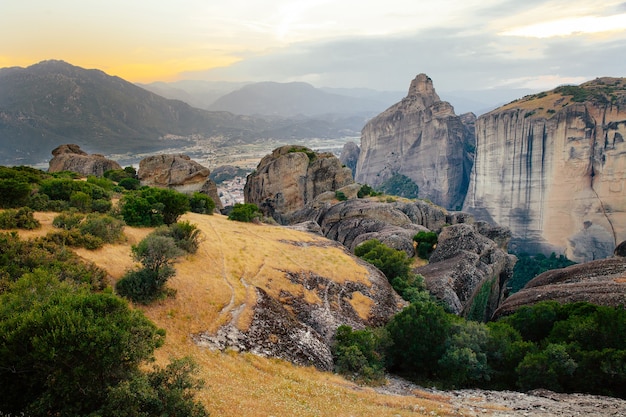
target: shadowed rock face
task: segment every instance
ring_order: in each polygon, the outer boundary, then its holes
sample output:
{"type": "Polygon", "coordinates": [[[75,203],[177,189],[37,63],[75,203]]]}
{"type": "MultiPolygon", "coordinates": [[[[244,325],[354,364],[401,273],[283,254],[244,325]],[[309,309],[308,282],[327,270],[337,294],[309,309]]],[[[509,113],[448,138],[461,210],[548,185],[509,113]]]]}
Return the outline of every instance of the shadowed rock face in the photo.
{"type": "Polygon", "coordinates": [[[583,84],[580,88],[598,94],[609,88],[614,89],[613,96],[574,103],[571,97],[553,91],[517,101],[480,117],[476,124],[477,153],[469,187],[463,210],[469,212],[482,219],[508,227],[512,233],[512,250],[533,253],[564,253],[569,259],[580,262],[610,257],[616,244],[626,238],[626,107],[626,79],[606,78],[583,84]]]}
{"type": "Polygon", "coordinates": [[[494,318],[514,313],[520,306],[532,305],[540,301],[553,300],[563,303],[583,301],[595,304],[616,307],[620,305],[626,305],[626,257],[615,257],[592,261],[542,273],[527,283],[525,287],[505,300],[495,313],[494,318]]]}
{"type": "Polygon", "coordinates": [[[65,144],[55,148],[52,152],[53,157],[49,162],[48,172],[72,171],[84,176],[88,176],[93,175],[98,177],[102,177],[104,173],[109,170],[121,169],[121,167],[117,162],[107,159],[103,155],[95,154],[90,155],[80,149],[79,145],[71,144],[65,144]]]}
{"type": "Polygon", "coordinates": [[[279,220],[281,216],[303,208],[307,204],[323,193],[337,190],[347,185],[354,183],[350,169],[342,166],[340,160],[330,153],[318,154],[305,147],[288,145],[276,149],[270,154],[265,156],[258,165],[256,171],[249,175],[244,190],[244,197],[246,202],[256,204],[267,216],[271,216],[279,220]]]}
{"type": "Polygon", "coordinates": [[[350,141],[343,146],[341,154],[339,160],[351,170],[353,177],[357,176],[356,175],[356,168],[358,160],[360,153],[360,149],[356,143],[350,141]]]}
{"type": "Polygon", "coordinates": [[[210,173],[209,169],[194,161],[189,156],[182,154],[164,154],[147,157],[140,161],[138,173],[138,177],[142,185],[165,188],[170,188],[183,193],[201,192],[207,194],[215,203],[217,211],[223,208],[218,194],[216,185],[209,177],[210,173]]]}
{"type": "Polygon", "coordinates": [[[451,105],[440,100],[433,87],[432,80],[424,74],[420,74],[412,81],[407,97],[369,121],[363,129],[361,139],[361,150],[357,165],[355,178],[357,182],[377,187],[397,174],[406,176],[419,186],[419,197],[429,199],[438,205],[451,209],[460,209],[468,186],[473,156],[468,150],[473,142],[473,132],[467,129],[459,116],[455,115],[451,105]]]}

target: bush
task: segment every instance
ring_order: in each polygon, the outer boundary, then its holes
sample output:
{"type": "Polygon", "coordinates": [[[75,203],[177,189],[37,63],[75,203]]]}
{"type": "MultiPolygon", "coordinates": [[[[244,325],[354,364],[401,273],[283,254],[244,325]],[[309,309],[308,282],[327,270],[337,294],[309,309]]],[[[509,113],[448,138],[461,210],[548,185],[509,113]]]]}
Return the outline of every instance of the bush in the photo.
{"type": "Polygon", "coordinates": [[[382,193],[377,192],[370,186],[366,184],[361,186],[361,187],[357,193],[357,197],[359,198],[363,198],[369,196],[377,196],[381,194],[382,193]]]}
{"type": "Polygon", "coordinates": [[[123,188],[127,190],[138,190],[141,186],[140,182],[138,179],[134,178],[123,178],[119,181],[118,185],[123,188]]]}
{"type": "Polygon", "coordinates": [[[515,265],[513,271],[513,275],[509,283],[511,294],[516,292],[523,288],[531,279],[544,272],[549,270],[562,268],[576,264],[562,255],[557,256],[554,252],[548,257],[542,254],[538,254],[531,256],[526,253],[516,254],[518,260],[515,265]]]}
{"type": "Polygon", "coordinates": [[[412,238],[417,244],[417,254],[420,258],[428,260],[430,256],[434,250],[438,241],[438,236],[435,232],[427,231],[420,231],[412,238]]]}
{"type": "Polygon", "coordinates": [[[33,210],[27,207],[23,207],[18,209],[10,209],[0,212],[0,229],[21,229],[30,230],[38,228],[41,226],[39,221],[34,218],[33,210]]]}
{"type": "Polygon", "coordinates": [[[2,179],[0,182],[0,208],[11,208],[20,206],[26,204],[31,192],[31,186],[27,183],[12,179],[2,179]]]}
{"type": "Polygon", "coordinates": [[[194,192],[190,200],[190,210],[195,213],[212,215],[215,209],[215,202],[208,195],[198,192],[194,192]]]}
{"type": "Polygon", "coordinates": [[[193,224],[187,221],[182,222],[178,222],[169,226],[163,226],[157,229],[153,233],[160,236],[164,236],[172,238],[180,249],[192,254],[197,252],[200,243],[201,235],[201,231],[193,224]]]}
{"type": "Polygon", "coordinates": [[[258,220],[262,217],[262,213],[256,205],[251,203],[236,203],[229,214],[227,219],[231,220],[243,222],[251,222],[256,219],[258,220]]]}
{"type": "Polygon", "coordinates": [[[124,222],[111,216],[97,213],[90,213],[86,218],[78,227],[81,233],[85,235],[90,235],[99,238],[105,243],[113,243],[122,241],[124,238],[123,230],[124,226],[124,222]]]}
{"type": "Polygon", "coordinates": [[[186,195],[170,189],[152,188],[148,187],[135,192],[127,194],[122,198],[121,205],[121,214],[128,225],[135,226],[159,226],[163,224],[169,225],[176,222],[179,217],[189,210],[189,200],[186,195]]]}
{"type": "Polygon", "coordinates": [[[70,230],[78,227],[80,223],[85,219],[85,215],[74,210],[70,211],[63,212],[56,216],[53,220],[52,225],[57,228],[68,230],[70,230]]]}
{"type": "Polygon", "coordinates": [[[335,339],[332,349],[335,365],[335,371],[359,382],[367,384],[376,384],[381,383],[384,379],[386,349],[389,347],[390,340],[385,328],[358,330],[352,330],[351,326],[343,325],[336,330],[335,339]]]}
{"type": "Polygon", "coordinates": [[[419,189],[418,185],[414,183],[411,179],[401,174],[395,174],[386,181],[379,187],[379,191],[380,191],[386,194],[398,196],[408,198],[417,198],[419,193],[419,189]]]}
{"type": "Polygon", "coordinates": [[[340,191],[335,191],[335,198],[339,201],[346,201],[347,199],[347,197],[344,192],[340,191]]]}

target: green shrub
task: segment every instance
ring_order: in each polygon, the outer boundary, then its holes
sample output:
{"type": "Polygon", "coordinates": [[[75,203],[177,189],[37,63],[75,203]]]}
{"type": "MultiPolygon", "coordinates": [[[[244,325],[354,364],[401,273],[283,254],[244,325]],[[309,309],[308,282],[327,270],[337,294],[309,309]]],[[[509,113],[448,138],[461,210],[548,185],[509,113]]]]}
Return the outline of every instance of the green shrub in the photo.
{"type": "Polygon", "coordinates": [[[0,229],[23,229],[30,230],[38,228],[41,226],[39,221],[33,217],[33,210],[27,207],[22,207],[18,209],[8,209],[0,212],[0,229]]]}
{"type": "Polygon", "coordinates": [[[212,215],[215,209],[215,202],[208,195],[198,192],[194,192],[190,199],[190,211],[201,214],[207,214],[212,215]]]}
{"type": "Polygon", "coordinates": [[[99,238],[105,243],[113,243],[123,241],[124,238],[123,229],[125,225],[123,221],[108,215],[97,213],[90,213],[78,227],[79,231],[84,235],[90,235],[99,238]]]}
{"type": "Polygon", "coordinates": [[[412,180],[408,177],[404,175],[396,173],[390,178],[377,188],[378,190],[386,194],[398,196],[408,198],[417,198],[419,193],[419,188],[417,184],[412,180]]]}
{"type": "Polygon", "coordinates": [[[384,328],[375,329],[353,330],[350,326],[342,325],[337,329],[332,349],[335,366],[335,371],[361,383],[368,384],[380,384],[384,379],[386,350],[389,346],[390,342],[389,336],[384,328]]]}
{"type": "Polygon", "coordinates": [[[251,222],[256,219],[258,220],[262,217],[262,213],[256,205],[252,203],[236,203],[228,215],[228,219],[231,220],[243,222],[251,222]]]}
{"type": "Polygon", "coordinates": [[[377,196],[381,194],[382,193],[377,192],[370,186],[366,184],[363,184],[357,193],[357,197],[359,198],[363,198],[369,196],[377,196]]]}
{"type": "Polygon", "coordinates": [[[340,191],[335,191],[335,198],[340,201],[346,201],[347,199],[347,197],[344,192],[340,191]]]}
{"type": "Polygon", "coordinates": [[[74,210],[72,211],[66,211],[61,213],[54,218],[52,224],[54,227],[63,229],[68,230],[78,227],[85,217],[85,215],[74,210]]]}
{"type": "Polygon", "coordinates": [[[121,201],[121,214],[127,224],[133,226],[159,226],[163,224],[169,225],[176,222],[179,217],[189,210],[189,200],[187,196],[174,190],[150,187],[146,187],[134,192],[125,195],[121,201]]]}
{"type": "Polygon", "coordinates": [[[123,188],[127,190],[138,190],[141,186],[139,179],[128,177],[127,178],[123,178],[119,181],[118,185],[123,188]]]}
{"type": "Polygon", "coordinates": [[[180,249],[192,254],[197,252],[201,239],[201,232],[196,225],[192,224],[188,221],[174,223],[169,226],[162,226],[155,230],[153,233],[160,236],[164,236],[172,238],[180,249]]]}
{"type": "Polygon", "coordinates": [[[563,268],[575,264],[562,255],[557,256],[554,252],[548,257],[542,254],[537,254],[533,256],[526,253],[516,254],[518,260],[515,265],[513,271],[513,276],[509,282],[510,292],[511,294],[516,292],[523,288],[532,278],[548,270],[563,268]]]}
{"type": "Polygon", "coordinates": [[[360,244],[355,249],[355,255],[361,258],[375,266],[385,275],[396,292],[404,299],[408,301],[415,299],[421,299],[419,292],[424,290],[423,278],[419,275],[413,274],[411,271],[412,260],[408,257],[404,251],[394,249],[387,246],[375,239],[360,244]]]}
{"type": "Polygon", "coordinates": [[[417,254],[420,258],[428,260],[430,256],[434,250],[438,241],[438,236],[435,232],[427,231],[420,231],[412,238],[417,244],[417,254]]]}
{"type": "Polygon", "coordinates": [[[11,208],[20,206],[26,204],[30,195],[32,188],[29,183],[23,182],[13,179],[0,179],[0,208],[11,208]]]}

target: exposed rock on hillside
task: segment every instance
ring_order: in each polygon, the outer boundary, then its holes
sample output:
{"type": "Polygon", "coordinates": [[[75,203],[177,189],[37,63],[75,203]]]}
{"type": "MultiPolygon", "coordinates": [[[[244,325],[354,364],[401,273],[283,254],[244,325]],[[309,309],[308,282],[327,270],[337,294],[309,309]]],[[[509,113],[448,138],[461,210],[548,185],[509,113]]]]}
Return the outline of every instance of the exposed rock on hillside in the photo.
{"type": "Polygon", "coordinates": [[[519,100],[480,117],[476,124],[477,154],[464,209],[478,217],[510,228],[512,232],[512,249],[521,251],[549,253],[553,251],[564,254],[570,259],[581,262],[610,256],[617,243],[626,239],[626,101],[626,80],[618,78],[602,78],[577,86],[567,86],[519,100]]]}
{"type": "Polygon", "coordinates": [[[183,193],[202,192],[212,198],[215,203],[217,211],[223,207],[218,194],[216,184],[209,177],[210,173],[209,169],[194,161],[188,155],[178,154],[164,154],[147,157],[140,161],[138,176],[142,185],[166,188],[171,188],[183,193]]]}
{"type": "Polygon", "coordinates": [[[507,236],[510,237],[508,230],[480,223],[476,224],[459,224],[446,227],[441,231],[436,249],[431,255],[429,264],[415,270],[425,278],[425,283],[429,291],[437,298],[444,301],[454,313],[482,320],[488,320],[504,298],[507,281],[511,278],[516,258],[506,253],[507,236]],[[486,236],[494,237],[499,243],[486,236]]]}
{"type": "Polygon", "coordinates": [[[121,169],[121,167],[117,162],[107,159],[103,155],[95,154],[90,155],[80,149],[79,145],[71,144],[65,144],[55,148],[52,152],[53,157],[49,162],[48,172],[72,171],[78,173],[83,176],[93,175],[101,178],[106,171],[116,169],[121,169]]]}
{"type": "Polygon", "coordinates": [[[354,182],[349,168],[343,167],[339,159],[329,153],[323,153],[319,154],[305,147],[288,145],[276,149],[270,154],[265,156],[258,165],[256,171],[249,175],[244,190],[245,202],[256,204],[268,216],[274,217],[278,220],[285,214],[301,209],[308,203],[324,192],[337,190],[354,182]]]}
{"type": "Polygon", "coordinates": [[[360,149],[358,145],[354,142],[351,141],[344,144],[340,157],[340,161],[351,170],[353,177],[356,177],[356,168],[358,160],[360,153],[360,149]]]}
{"type": "Polygon", "coordinates": [[[580,301],[585,301],[595,304],[616,307],[620,305],[626,305],[626,257],[616,257],[592,261],[542,273],[527,283],[523,289],[509,297],[497,310],[495,314],[496,318],[504,315],[511,314],[520,307],[526,305],[532,305],[540,301],[553,300],[563,303],[568,303],[580,301]]]}
{"type": "Polygon", "coordinates": [[[424,74],[420,74],[412,81],[407,97],[368,122],[362,131],[361,148],[356,170],[355,181],[377,187],[398,173],[408,177],[419,187],[419,196],[447,208],[457,209],[462,206],[469,181],[469,177],[472,165],[473,132],[467,129],[459,116],[455,116],[453,108],[449,103],[441,101],[433,87],[432,80],[424,74]]]}

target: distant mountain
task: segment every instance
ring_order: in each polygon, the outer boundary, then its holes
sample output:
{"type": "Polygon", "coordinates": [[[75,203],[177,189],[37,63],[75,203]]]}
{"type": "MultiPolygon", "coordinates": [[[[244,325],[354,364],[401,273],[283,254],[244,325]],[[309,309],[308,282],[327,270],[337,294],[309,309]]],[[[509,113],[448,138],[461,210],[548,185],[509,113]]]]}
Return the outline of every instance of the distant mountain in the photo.
{"type": "Polygon", "coordinates": [[[203,109],[207,109],[219,98],[248,84],[247,82],[228,82],[214,81],[192,80],[183,80],[171,82],[155,82],[147,84],[136,84],[139,86],[158,95],[171,99],[175,99],[183,101],[194,107],[203,109]]]}
{"type": "MultiPolygon", "coordinates": [[[[60,61],[45,61],[26,68],[0,68],[0,165],[35,165],[47,163],[51,150],[64,143],[75,143],[87,152],[109,155],[147,153],[165,149],[180,148],[194,144],[193,136],[217,139],[222,146],[272,139],[283,140],[313,138],[334,138],[357,135],[365,122],[366,116],[340,115],[330,114],[322,117],[240,116],[224,111],[210,111],[198,109],[180,100],[167,99],[118,77],[110,76],[99,70],[88,70],[60,61]]],[[[234,88],[222,83],[213,83],[216,88],[234,88]]],[[[183,89],[178,94],[185,95],[183,89]]]]}
{"type": "Polygon", "coordinates": [[[381,99],[375,96],[367,97],[357,97],[333,93],[314,87],[308,83],[298,82],[287,83],[267,82],[261,82],[246,85],[235,91],[231,92],[216,100],[208,109],[216,111],[226,111],[243,115],[267,115],[289,117],[300,115],[309,116],[315,116],[331,114],[372,116],[387,108],[394,101],[381,99]]]}
{"type": "Polygon", "coordinates": [[[45,61],[27,68],[6,68],[0,70],[0,164],[33,164],[49,159],[51,150],[62,143],[76,143],[88,152],[107,153],[119,153],[149,151],[172,145],[162,138],[167,135],[187,136],[193,134],[208,136],[217,135],[247,138],[254,128],[266,129],[265,121],[255,127],[255,121],[223,112],[217,113],[196,109],[181,101],[166,99],[119,78],[110,76],[99,70],[88,70],[60,61],[45,61]]]}

